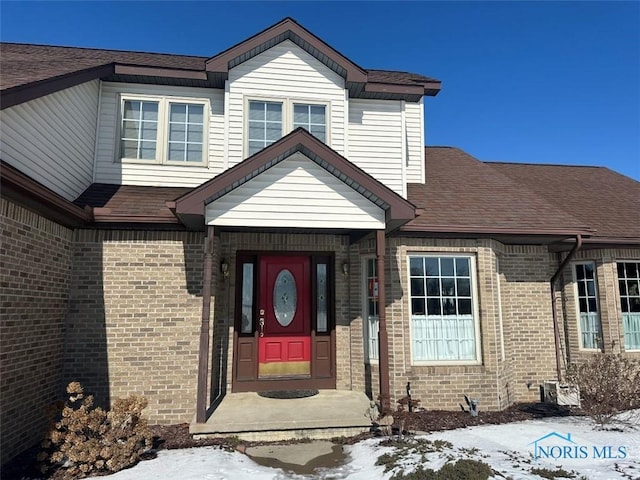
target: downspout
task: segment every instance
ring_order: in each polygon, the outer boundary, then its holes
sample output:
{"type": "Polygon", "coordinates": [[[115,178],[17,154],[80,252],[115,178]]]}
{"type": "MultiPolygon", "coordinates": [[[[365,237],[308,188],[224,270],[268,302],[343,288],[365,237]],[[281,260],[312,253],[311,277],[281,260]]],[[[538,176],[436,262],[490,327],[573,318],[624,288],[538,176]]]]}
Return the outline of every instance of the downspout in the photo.
{"type": "Polygon", "coordinates": [[[578,251],[582,246],[582,237],[579,233],[576,237],[576,243],[562,262],[550,280],[550,288],[552,312],[554,335],[557,378],[560,383],[562,380],[562,375],[561,358],[562,354],[561,349],[561,343],[556,304],[556,293],[555,284],[566,266],[575,256],[578,251]]]}

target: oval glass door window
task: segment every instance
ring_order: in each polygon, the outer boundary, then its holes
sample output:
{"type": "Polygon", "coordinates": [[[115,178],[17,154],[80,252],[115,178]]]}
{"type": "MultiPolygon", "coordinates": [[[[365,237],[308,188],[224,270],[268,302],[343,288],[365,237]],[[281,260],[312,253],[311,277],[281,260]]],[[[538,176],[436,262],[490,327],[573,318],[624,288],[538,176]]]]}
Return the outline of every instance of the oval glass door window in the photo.
{"type": "Polygon", "coordinates": [[[283,269],[278,275],[275,282],[273,296],[274,313],[278,322],[281,326],[286,327],[293,321],[297,306],[297,290],[294,275],[287,269],[283,269]]]}

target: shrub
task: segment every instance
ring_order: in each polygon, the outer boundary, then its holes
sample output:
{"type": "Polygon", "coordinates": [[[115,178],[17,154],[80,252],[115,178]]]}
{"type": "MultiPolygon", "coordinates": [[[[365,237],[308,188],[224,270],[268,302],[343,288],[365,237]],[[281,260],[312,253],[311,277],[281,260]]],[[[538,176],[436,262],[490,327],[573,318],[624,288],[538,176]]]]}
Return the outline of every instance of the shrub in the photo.
{"type": "Polygon", "coordinates": [[[567,372],[567,381],[579,386],[581,398],[581,408],[600,426],[621,420],[617,415],[622,412],[640,407],[640,360],[632,360],[617,354],[598,354],[585,363],[570,365],[567,372]]]}
{"type": "Polygon", "coordinates": [[[42,450],[38,457],[43,474],[55,467],[60,469],[62,478],[80,478],[101,473],[112,473],[137,463],[142,455],[152,447],[152,435],[145,420],[141,419],[141,412],[147,405],[147,400],[143,397],[133,396],[115,401],[110,412],[93,406],[93,396],[84,394],[82,386],[77,382],[72,382],[67,387],[68,399],[64,402],[58,402],[49,408],[48,413],[50,422],[48,430],[42,443],[42,450]]]}

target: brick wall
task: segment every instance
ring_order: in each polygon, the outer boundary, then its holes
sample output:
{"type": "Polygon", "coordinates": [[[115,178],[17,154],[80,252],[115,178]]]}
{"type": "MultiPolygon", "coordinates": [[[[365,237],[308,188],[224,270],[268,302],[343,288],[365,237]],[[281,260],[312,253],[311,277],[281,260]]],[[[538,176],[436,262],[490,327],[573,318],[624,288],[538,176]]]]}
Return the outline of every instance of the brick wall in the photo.
{"type": "Polygon", "coordinates": [[[625,248],[611,249],[586,249],[582,248],[565,268],[560,279],[557,287],[561,296],[558,302],[560,315],[562,338],[567,362],[580,362],[588,359],[593,355],[601,351],[608,353],[623,353],[632,358],[640,358],[640,352],[624,352],[624,332],[622,322],[622,315],[618,285],[617,261],[640,261],[640,249],[625,248]],[[598,309],[602,328],[601,350],[582,349],[580,341],[580,336],[577,294],[573,270],[575,262],[594,261],[596,269],[596,281],[598,309]]]}
{"type": "Polygon", "coordinates": [[[43,412],[44,407],[60,397],[62,390],[61,374],[63,343],[63,322],[66,310],[71,260],[72,231],[4,199],[0,199],[0,305],[0,359],[1,463],[5,463],[21,451],[37,443],[41,438],[46,424],[43,412]]]}
{"type": "MultiPolygon", "coordinates": [[[[480,399],[483,409],[501,409],[517,401],[538,400],[539,394],[538,385],[555,376],[555,360],[549,286],[555,260],[545,247],[510,247],[491,240],[473,240],[389,238],[387,242],[386,287],[392,405],[406,394],[406,386],[410,381],[413,397],[421,400],[422,407],[436,409],[457,409],[465,394],[480,399]],[[465,254],[473,257],[476,268],[476,291],[480,333],[481,363],[474,365],[417,364],[412,357],[407,255],[412,253],[435,254],[465,254]]],[[[375,238],[368,237],[350,247],[352,274],[350,278],[352,331],[352,363],[354,388],[372,392],[374,399],[379,392],[377,362],[363,366],[360,360],[363,356],[362,257],[375,255],[375,238]]]]}
{"type": "Polygon", "coordinates": [[[539,387],[545,380],[556,379],[555,358],[555,345],[550,290],[550,280],[558,265],[555,255],[549,253],[546,246],[512,246],[502,246],[498,253],[499,259],[502,315],[503,319],[506,362],[505,382],[508,386],[510,401],[536,401],[540,398],[539,387]]]}
{"type": "Polygon", "coordinates": [[[64,381],[80,380],[88,391],[95,393],[99,404],[108,405],[113,398],[137,394],[146,396],[150,401],[145,413],[152,423],[171,423],[190,422],[194,416],[202,300],[203,232],[119,231],[77,230],[74,237],[73,262],[69,312],[66,325],[64,381]]]}

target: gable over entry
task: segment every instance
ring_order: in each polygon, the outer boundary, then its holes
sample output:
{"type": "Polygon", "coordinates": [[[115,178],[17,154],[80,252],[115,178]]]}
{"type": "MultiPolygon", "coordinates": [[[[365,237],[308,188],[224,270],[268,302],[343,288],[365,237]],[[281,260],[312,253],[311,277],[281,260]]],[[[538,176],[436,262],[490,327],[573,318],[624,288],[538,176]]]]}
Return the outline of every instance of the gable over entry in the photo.
{"type": "MultiPolygon", "coordinates": [[[[171,207],[180,221],[193,230],[206,227],[203,292],[203,304],[198,375],[197,423],[206,421],[209,339],[210,321],[211,274],[214,230],[218,227],[234,229],[246,227],[254,228],[315,229],[321,231],[376,231],[376,248],[379,276],[379,297],[380,391],[383,407],[389,407],[389,369],[388,365],[384,283],[385,232],[395,230],[415,217],[415,206],[370,176],[303,129],[299,128],[215,178],[177,199],[171,207]]],[[[314,259],[310,257],[299,256],[290,258],[260,257],[260,271],[268,272],[268,262],[276,262],[281,272],[292,272],[294,283],[306,284],[309,277],[304,266],[314,259]],[[288,266],[290,262],[301,268],[297,279],[288,266]]],[[[302,361],[292,361],[289,356],[281,358],[278,367],[303,369],[307,373],[316,371],[312,356],[298,355],[302,361]],[[311,368],[306,362],[311,358],[311,368]]],[[[249,336],[244,352],[249,348],[254,359],[256,347],[249,336]]],[[[270,281],[276,289],[280,275],[270,281]]],[[[268,274],[263,285],[270,285],[268,274]]],[[[301,324],[305,333],[309,325],[301,324]]],[[[291,341],[299,341],[302,337],[298,336],[291,341]]],[[[323,263],[330,272],[331,265],[323,263]]]]}
{"type": "Polygon", "coordinates": [[[191,229],[203,229],[205,225],[227,227],[312,228],[347,231],[360,229],[393,231],[415,217],[415,206],[370,176],[303,129],[299,128],[275,143],[218,176],[179,198],[172,207],[180,221],[191,229]]]}

